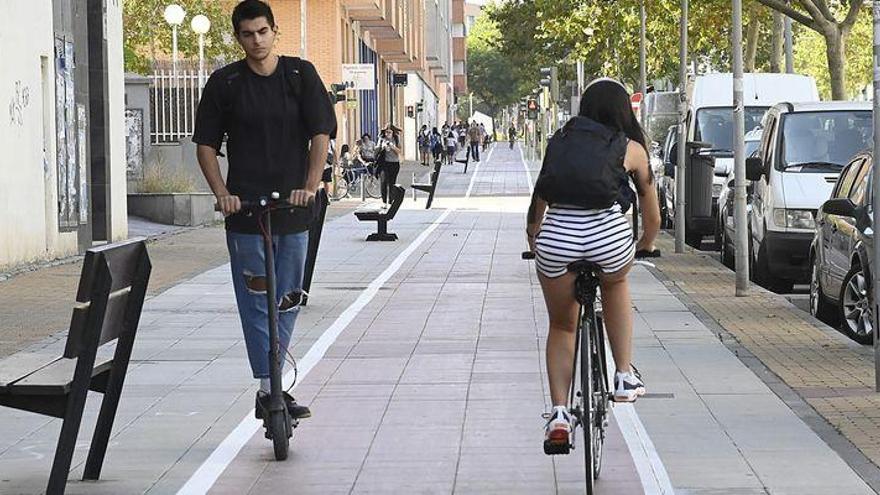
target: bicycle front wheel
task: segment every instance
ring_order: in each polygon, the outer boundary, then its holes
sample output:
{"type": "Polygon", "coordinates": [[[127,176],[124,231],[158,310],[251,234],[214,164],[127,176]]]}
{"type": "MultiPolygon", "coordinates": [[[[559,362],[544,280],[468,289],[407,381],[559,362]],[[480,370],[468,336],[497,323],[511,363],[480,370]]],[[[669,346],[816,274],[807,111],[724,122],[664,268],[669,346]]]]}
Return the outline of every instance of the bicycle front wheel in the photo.
{"type": "Polygon", "coordinates": [[[361,178],[363,186],[364,186],[366,191],[366,195],[371,198],[376,199],[381,197],[381,184],[380,179],[376,176],[372,174],[364,174],[361,178]]]}
{"type": "Polygon", "coordinates": [[[337,176],[333,184],[333,194],[331,195],[332,199],[337,200],[344,198],[348,195],[348,183],[346,179],[341,176],[337,176]]]}

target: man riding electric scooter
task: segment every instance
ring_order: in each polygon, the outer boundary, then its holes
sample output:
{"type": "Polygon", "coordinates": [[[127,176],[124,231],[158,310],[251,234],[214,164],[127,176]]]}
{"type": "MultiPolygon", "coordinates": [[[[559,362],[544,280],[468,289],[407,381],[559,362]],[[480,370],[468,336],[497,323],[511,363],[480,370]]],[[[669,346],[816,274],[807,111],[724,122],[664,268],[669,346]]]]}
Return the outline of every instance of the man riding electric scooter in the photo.
{"type": "MultiPolygon", "coordinates": [[[[236,6],[232,15],[234,35],[247,57],[213,72],[205,87],[198,108],[193,139],[196,144],[199,164],[224,216],[235,294],[253,376],[259,381],[255,415],[262,419],[268,412],[270,390],[270,355],[282,356],[286,353],[302,298],[302,281],[308,242],[308,228],[315,214],[307,206],[313,204],[324,166],[330,136],[336,129],[335,113],[324,85],[312,64],[302,59],[276,55],[273,50],[277,33],[274,17],[269,5],[259,0],[244,0],[236,6]],[[266,297],[268,281],[264,243],[267,233],[260,216],[242,211],[242,202],[258,201],[276,191],[294,207],[272,211],[270,237],[274,256],[276,287],[278,349],[270,349],[270,327],[266,297]],[[217,158],[226,135],[229,173],[224,183],[217,158]]],[[[309,417],[311,411],[284,392],[286,406],[293,420],[309,417]]]]}

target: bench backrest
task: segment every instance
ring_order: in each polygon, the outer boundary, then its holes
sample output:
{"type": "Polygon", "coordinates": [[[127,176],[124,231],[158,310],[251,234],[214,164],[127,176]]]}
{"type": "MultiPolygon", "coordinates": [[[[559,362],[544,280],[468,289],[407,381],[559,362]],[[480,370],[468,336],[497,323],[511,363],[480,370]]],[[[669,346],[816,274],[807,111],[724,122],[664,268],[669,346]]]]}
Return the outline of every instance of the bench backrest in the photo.
{"type": "Polygon", "coordinates": [[[433,168],[431,175],[431,183],[432,185],[436,185],[441,170],[442,164],[440,161],[436,162],[433,168]]]}
{"type": "Polygon", "coordinates": [[[395,184],[396,185],[392,186],[389,192],[390,208],[387,213],[387,219],[393,219],[396,214],[401,206],[405,195],[405,189],[399,185],[395,184]]]}
{"type": "Polygon", "coordinates": [[[138,325],[151,269],[151,265],[143,238],[121,242],[89,249],[85,255],[74,308],[64,354],[65,358],[76,358],[85,351],[93,351],[102,345],[127,334],[133,337],[138,325]]]}

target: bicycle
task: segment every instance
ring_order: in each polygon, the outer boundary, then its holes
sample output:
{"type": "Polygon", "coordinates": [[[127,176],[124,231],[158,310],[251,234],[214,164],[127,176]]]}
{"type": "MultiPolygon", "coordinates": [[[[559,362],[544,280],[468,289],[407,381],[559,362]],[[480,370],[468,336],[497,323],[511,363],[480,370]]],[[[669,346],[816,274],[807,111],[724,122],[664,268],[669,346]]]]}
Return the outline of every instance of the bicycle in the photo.
{"type": "Polygon", "coordinates": [[[332,199],[339,200],[350,196],[351,191],[356,189],[363,188],[366,195],[375,199],[381,197],[381,184],[377,174],[369,165],[360,167],[344,168],[341,174],[334,175],[334,183],[332,199]]]}
{"type": "MultiPolygon", "coordinates": [[[[292,430],[298,426],[299,421],[291,416],[285,401],[282,380],[280,355],[287,354],[287,350],[280,349],[280,340],[278,330],[278,307],[276,295],[276,280],[271,218],[270,212],[280,210],[302,208],[308,208],[291,204],[285,199],[280,199],[279,192],[272,192],[269,197],[262,197],[256,200],[241,200],[241,212],[250,215],[258,214],[258,220],[264,243],[264,256],[266,279],[266,296],[268,311],[270,347],[269,353],[270,373],[270,388],[267,414],[263,414],[263,423],[266,438],[272,440],[275,459],[281,461],[287,459],[289,450],[289,440],[292,436],[292,430]]],[[[219,205],[215,205],[215,210],[219,210],[219,205]]],[[[294,360],[293,365],[296,371],[296,364],[294,360]]],[[[293,382],[297,382],[295,374],[293,382]]]]}
{"type": "MultiPolygon", "coordinates": [[[[601,313],[596,308],[600,283],[598,265],[582,259],[568,265],[568,271],[576,274],[575,285],[575,297],[580,306],[575,338],[575,350],[571,384],[569,388],[568,410],[573,419],[570,442],[562,444],[544,440],[544,452],[548,455],[565,455],[575,448],[575,432],[579,427],[583,429],[586,483],[586,494],[591,495],[595,492],[595,482],[601,471],[602,453],[608,420],[608,405],[612,400],[612,394],[609,390],[605,346],[604,325],[601,313]]],[[[638,251],[635,258],[660,257],[660,252],[638,251]]],[[[535,252],[524,251],[521,259],[530,260],[535,258],[535,252]]],[[[633,264],[652,266],[654,264],[636,259],[633,264]]]]}

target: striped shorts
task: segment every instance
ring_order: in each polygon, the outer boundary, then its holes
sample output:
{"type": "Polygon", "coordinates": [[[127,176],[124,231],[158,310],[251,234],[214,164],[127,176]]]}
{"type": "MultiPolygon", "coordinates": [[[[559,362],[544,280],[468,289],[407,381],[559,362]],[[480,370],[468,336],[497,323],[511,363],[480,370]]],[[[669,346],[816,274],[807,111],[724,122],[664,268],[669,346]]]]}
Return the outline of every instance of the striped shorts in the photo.
{"type": "Polygon", "coordinates": [[[612,208],[597,210],[590,210],[574,207],[558,205],[549,208],[536,239],[536,265],[539,272],[547,277],[556,278],[565,274],[570,263],[580,260],[586,260],[597,264],[604,273],[614,273],[626,267],[634,259],[635,247],[632,229],[620,206],[616,204],[612,208]]]}

